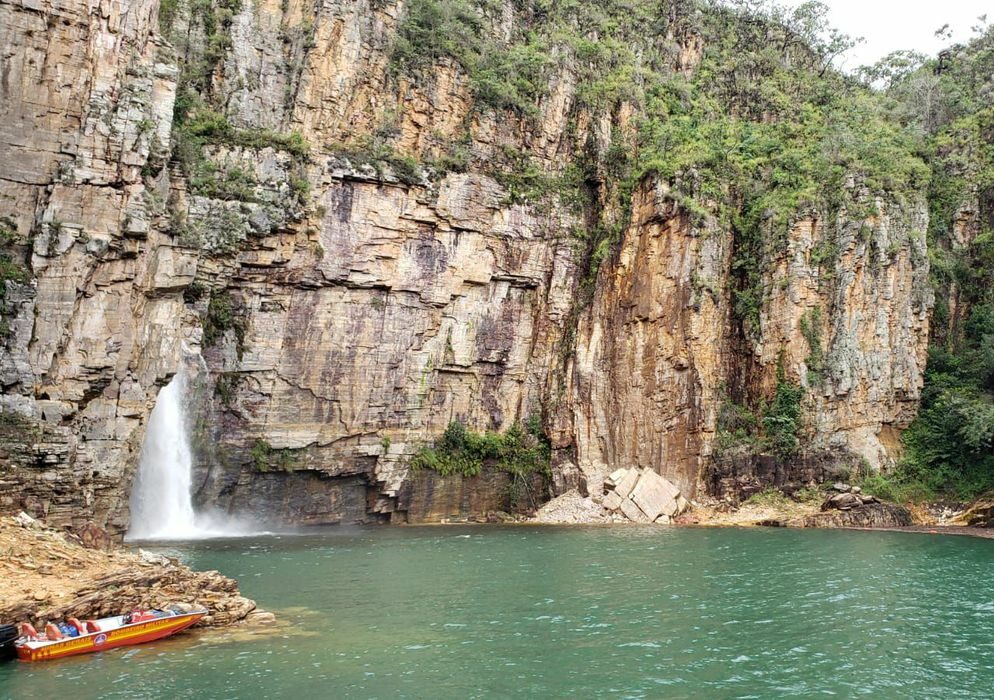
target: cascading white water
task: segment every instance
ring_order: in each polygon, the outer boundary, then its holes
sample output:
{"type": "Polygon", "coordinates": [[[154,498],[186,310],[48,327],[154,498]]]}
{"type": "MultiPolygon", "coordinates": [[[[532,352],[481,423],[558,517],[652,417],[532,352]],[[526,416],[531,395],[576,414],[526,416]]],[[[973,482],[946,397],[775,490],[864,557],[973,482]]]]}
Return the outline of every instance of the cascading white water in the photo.
{"type": "Polygon", "coordinates": [[[160,391],[154,408],[150,416],[145,439],[140,456],[138,473],[130,497],[131,521],[127,539],[186,539],[204,536],[197,524],[191,494],[193,460],[185,421],[184,400],[186,392],[186,378],[182,372],[175,375],[171,382],[160,391]]]}
{"type": "Polygon", "coordinates": [[[215,511],[195,512],[192,500],[193,455],[186,423],[187,375],[180,371],[159,393],[155,406],[150,416],[140,457],[138,471],[130,497],[131,523],[125,540],[184,540],[223,537],[238,537],[271,533],[257,528],[255,523],[215,511]]]}

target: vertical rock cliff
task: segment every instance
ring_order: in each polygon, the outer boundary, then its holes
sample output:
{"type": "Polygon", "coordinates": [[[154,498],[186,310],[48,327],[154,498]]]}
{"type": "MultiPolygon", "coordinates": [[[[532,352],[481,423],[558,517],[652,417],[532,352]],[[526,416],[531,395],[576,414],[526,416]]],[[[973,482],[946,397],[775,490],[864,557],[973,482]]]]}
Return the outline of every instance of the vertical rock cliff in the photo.
{"type": "Polygon", "coordinates": [[[90,519],[120,527],[125,524],[128,486],[156,385],[177,369],[184,304],[176,289],[193,279],[196,259],[186,268],[171,239],[151,225],[141,171],[151,152],[169,142],[177,67],[156,29],[157,2],[58,3],[3,3],[0,7],[4,52],[2,63],[0,208],[7,262],[17,270],[5,279],[3,352],[0,363],[3,386],[3,468],[0,500],[6,508],[23,506],[56,522],[78,524],[90,519]]]}
{"type": "Polygon", "coordinates": [[[76,526],[92,521],[117,533],[126,528],[128,495],[147,418],[159,388],[184,365],[199,378],[190,404],[196,427],[198,502],[271,520],[310,523],[355,522],[386,517],[400,507],[430,513],[432,504],[397,505],[412,455],[456,420],[481,433],[540,418],[554,448],[550,489],[596,488],[615,467],[649,466],[694,494],[717,455],[725,407],[767,405],[783,382],[802,387],[804,446],[884,464],[900,454],[899,433],[914,418],[922,383],[931,304],[925,238],[928,221],[921,188],[868,187],[855,174],[836,188],[859,206],[820,206],[815,199],[790,205],[776,246],[756,248],[760,263],[745,278],[741,230],[715,203],[743,198],[735,185],[688,202],[689,167],[674,178],[661,167],[634,167],[657,131],[679,123],[675,106],[659,112],[650,76],[684,91],[707,62],[716,20],[687,2],[627,14],[619,42],[648,41],[645,53],[625,50],[578,18],[506,2],[432,15],[436,2],[240,2],[229,0],[26,4],[0,0],[3,28],[0,205],[6,258],[14,271],[4,281],[0,508],[24,508],[55,523],[76,526]],[[746,286],[756,301],[747,317],[739,307],[746,286]],[[564,26],[579,38],[558,45],[564,26]]]}

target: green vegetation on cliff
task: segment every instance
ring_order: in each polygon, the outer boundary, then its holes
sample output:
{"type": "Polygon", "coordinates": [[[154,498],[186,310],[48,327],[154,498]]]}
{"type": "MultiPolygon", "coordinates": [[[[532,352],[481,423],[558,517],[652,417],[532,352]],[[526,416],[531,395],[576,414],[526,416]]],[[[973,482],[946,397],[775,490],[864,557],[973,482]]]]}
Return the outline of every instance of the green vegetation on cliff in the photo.
{"type": "Polygon", "coordinates": [[[227,290],[216,290],[211,293],[207,313],[203,325],[203,342],[206,347],[210,347],[219,343],[230,330],[234,335],[236,351],[240,359],[243,352],[248,325],[244,314],[238,309],[235,301],[227,290]]]}
{"type": "Polygon", "coordinates": [[[20,254],[17,249],[18,243],[17,236],[12,223],[5,219],[0,219],[0,339],[6,337],[10,332],[7,316],[10,312],[8,308],[7,291],[8,283],[17,284],[27,283],[31,277],[28,266],[23,263],[20,254]]]}
{"type": "Polygon", "coordinates": [[[257,439],[253,444],[249,453],[249,457],[252,468],[257,472],[284,471],[290,471],[295,467],[298,461],[298,457],[294,450],[286,448],[279,449],[273,448],[265,439],[257,439]]]}
{"type": "Polygon", "coordinates": [[[873,77],[887,79],[886,95],[893,100],[893,112],[909,132],[919,134],[933,171],[929,192],[931,276],[936,296],[930,351],[919,417],[904,435],[908,456],[889,477],[889,487],[901,494],[924,497],[940,494],[970,498],[994,486],[994,98],[994,27],[977,26],[975,38],[966,45],[956,46],[932,61],[904,53],[892,56],[875,67],[873,77]]]}
{"type": "Polygon", "coordinates": [[[558,80],[577,81],[574,121],[586,112],[612,114],[612,143],[587,142],[573,160],[557,171],[526,154],[482,163],[505,185],[514,201],[537,201],[552,194],[596,209],[583,236],[592,278],[629,220],[632,190],[650,176],[669,185],[673,198],[701,220],[714,216],[735,232],[735,314],[750,339],[758,335],[759,310],[767,292],[760,285],[765,265],[781,253],[792,222],[815,211],[827,227],[834,227],[840,210],[851,220],[874,215],[877,194],[902,202],[925,191],[930,175],[915,137],[892,118],[885,103],[866,85],[831,68],[832,60],[853,42],[827,25],[825,5],[811,1],[791,11],[774,5],[663,0],[635,3],[624,0],[517,3],[515,21],[506,23],[499,3],[488,0],[413,0],[403,15],[391,58],[394,72],[420,81],[439,60],[451,60],[468,75],[478,109],[507,111],[526,121],[541,111],[558,80]],[[693,71],[678,70],[680,52],[695,44],[693,35],[703,51],[693,71]],[[616,116],[624,110],[633,116],[623,121],[616,116]]]}
{"type": "Polygon", "coordinates": [[[457,474],[468,477],[480,475],[486,465],[518,476],[548,472],[551,453],[550,444],[542,432],[539,420],[527,420],[525,428],[516,423],[502,433],[488,432],[480,434],[469,430],[460,421],[452,421],[443,434],[433,445],[424,447],[415,454],[410,463],[413,469],[430,469],[444,476],[457,474]]]}
{"type": "MultiPolygon", "coordinates": [[[[809,262],[823,271],[817,283],[830,286],[844,228],[874,219],[879,199],[898,210],[927,198],[931,222],[928,232],[936,303],[934,334],[921,417],[906,435],[908,458],[891,477],[897,483],[970,495],[994,481],[994,108],[991,103],[994,50],[991,29],[934,62],[901,53],[855,77],[833,70],[832,61],[852,42],[826,24],[827,6],[813,1],[792,9],[750,0],[603,0],[412,0],[398,5],[401,15],[389,49],[390,79],[430,86],[444,64],[456,67],[475,105],[456,134],[426,137],[432,144],[417,156],[403,149],[396,110],[382,110],[378,127],[325,149],[359,167],[413,186],[444,172],[474,170],[494,175],[511,202],[536,205],[554,201],[576,212],[582,300],[591,298],[601,263],[610,259],[632,215],[632,197],[642,184],[655,181],[690,215],[702,236],[716,224],[732,233],[733,315],[743,357],[752,355],[760,335],[761,310],[771,294],[767,274],[786,251],[787,233],[799,219],[817,217],[822,233],[809,262]],[[544,162],[525,145],[536,142],[543,116],[565,94],[574,96],[556,155],[544,162]],[[499,112],[497,128],[527,139],[491,134],[482,148],[471,136],[476,119],[499,112]]],[[[242,0],[171,0],[160,7],[163,30],[185,57],[176,107],[172,158],[184,169],[192,193],[215,201],[256,203],[255,173],[211,162],[211,147],[276,148],[303,160],[310,148],[298,134],[237,127],[214,83],[232,46],[231,29],[242,0]]],[[[503,434],[477,434],[454,422],[434,446],[420,450],[411,465],[445,474],[477,474],[486,463],[517,473],[542,470],[549,447],[539,435],[515,426],[503,434]]],[[[743,404],[728,435],[743,434],[755,447],[789,459],[799,451],[804,397],[801,387],[781,376],[770,396],[737,395],[743,404]]],[[[831,379],[831,358],[822,338],[821,307],[801,318],[800,331],[808,343],[808,385],[819,388],[831,379]]],[[[241,348],[245,333],[227,296],[212,296],[204,326],[207,346],[232,329],[241,348]]],[[[199,215],[214,229],[242,227],[233,207],[199,215]]],[[[310,186],[301,174],[292,188],[302,199],[310,186]]],[[[915,290],[920,308],[926,311],[928,290],[915,290]]],[[[292,30],[313,39],[313,24],[292,30]]]]}
{"type": "Polygon", "coordinates": [[[778,368],[777,383],[772,401],[761,401],[758,408],[758,415],[748,408],[728,400],[723,403],[719,414],[714,452],[716,456],[729,452],[746,452],[772,454],[784,460],[791,460],[802,451],[804,388],[789,381],[786,377],[781,364],[778,368]]]}
{"type": "MultiPolygon", "coordinates": [[[[293,159],[289,196],[275,203],[291,210],[302,203],[309,187],[303,175],[303,167],[310,151],[309,145],[298,132],[235,125],[226,98],[215,92],[215,81],[233,45],[232,28],[235,17],[242,8],[242,0],[170,0],[161,5],[159,11],[160,30],[182,56],[174,110],[168,159],[180,168],[192,194],[213,200],[256,204],[275,199],[271,192],[260,198],[259,185],[250,159],[233,164],[219,163],[218,148],[260,150],[269,148],[291,155],[293,159]]],[[[208,215],[189,216],[186,210],[172,210],[173,232],[184,244],[200,247],[212,253],[226,255],[238,248],[245,240],[245,217],[212,206],[208,215]]],[[[157,177],[166,163],[166,158],[152,156],[142,172],[147,178],[157,177]]],[[[177,204],[170,199],[170,208],[177,204]]]]}
{"type": "MultiPolygon", "coordinates": [[[[970,495],[994,483],[994,129],[992,30],[981,27],[975,40],[930,61],[904,51],[852,77],[832,69],[832,61],[852,43],[826,23],[827,6],[813,1],[792,9],[765,2],[624,1],[515,2],[509,19],[507,5],[491,0],[411,0],[402,18],[391,58],[394,75],[431,81],[432,67],[448,60],[466,74],[479,111],[500,110],[526,127],[542,114],[559,82],[573,80],[578,86],[570,130],[587,117],[610,114],[611,136],[573,145],[573,157],[560,164],[539,163],[531,153],[503,154],[475,166],[493,173],[515,201],[535,202],[551,196],[581,205],[587,226],[580,234],[588,269],[583,289],[592,290],[600,263],[609,257],[631,216],[631,193],[650,176],[668,187],[671,196],[700,223],[710,219],[733,233],[733,310],[747,352],[759,335],[760,312],[771,291],[763,283],[771,263],[783,255],[789,229],[799,219],[816,216],[824,232],[810,263],[824,271],[819,284],[832,285],[843,227],[874,219],[880,198],[892,209],[910,208],[927,199],[931,223],[928,233],[936,301],[934,332],[921,416],[905,436],[909,454],[890,479],[923,492],[970,495]],[[969,236],[962,231],[967,211],[972,211],[969,236]]],[[[803,400],[799,388],[780,378],[774,396],[751,397],[736,415],[762,416],[726,434],[743,434],[755,447],[788,458],[797,452],[803,400]]],[[[805,315],[800,329],[808,344],[808,384],[821,387],[832,372],[818,308],[805,315]]],[[[926,309],[929,290],[915,289],[915,303],[926,309]]],[[[887,252],[868,248],[874,265],[887,252]]]]}

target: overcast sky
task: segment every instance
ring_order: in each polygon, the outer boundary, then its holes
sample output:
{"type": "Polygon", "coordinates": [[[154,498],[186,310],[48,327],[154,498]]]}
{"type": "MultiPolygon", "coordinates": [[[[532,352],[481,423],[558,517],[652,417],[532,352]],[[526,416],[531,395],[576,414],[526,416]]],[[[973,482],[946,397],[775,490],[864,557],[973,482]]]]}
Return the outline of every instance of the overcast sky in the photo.
{"type": "MultiPolygon", "coordinates": [[[[988,22],[994,22],[994,0],[822,0],[831,10],[832,24],[849,35],[865,37],[866,42],[852,50],[838,65],[845,68],[854,68],[864,64],[870,64],[897,49],[915,49],[933,56],[949,43],[935,38],[934,32],[948,22],[953,32],[953,41],[966,41],[978,16],[988,12],[988,22]]],[[[798,6],[804,0],[780,0],[791,6],[798,6]]]]}

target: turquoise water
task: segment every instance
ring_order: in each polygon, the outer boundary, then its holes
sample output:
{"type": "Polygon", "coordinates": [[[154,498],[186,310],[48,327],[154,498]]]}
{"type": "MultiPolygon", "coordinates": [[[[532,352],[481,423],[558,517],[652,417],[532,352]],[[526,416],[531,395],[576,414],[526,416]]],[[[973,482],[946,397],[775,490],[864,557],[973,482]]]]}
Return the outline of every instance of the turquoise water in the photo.
{"type": "Polygon", "coordinates": [[[215,568],[238,579],[244,593],[279,615],[284,625],[265,635],[188,634],[144,646],[42,664],[0,666],[0,698],[463,698],[486,697],[742,698],[838,696],[950,698],[994,695],[994,540],[878,532],[658,528],[436,527],[386,528],[161,547],[199,568],[215,568]]]}

